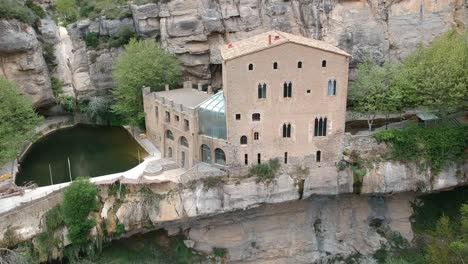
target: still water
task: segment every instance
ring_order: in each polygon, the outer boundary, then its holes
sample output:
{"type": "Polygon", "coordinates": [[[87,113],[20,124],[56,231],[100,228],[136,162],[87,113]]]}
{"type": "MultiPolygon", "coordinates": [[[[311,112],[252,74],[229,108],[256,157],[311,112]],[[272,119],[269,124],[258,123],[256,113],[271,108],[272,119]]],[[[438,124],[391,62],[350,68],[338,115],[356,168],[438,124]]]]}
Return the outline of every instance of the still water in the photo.
{"type": "Polygon", "coordinates": [[[93,177],[125,171],[139,164],[138,155],[139,152],[141,160],[148,155],[144,150],[128,133],[123,127],[99,126],[88,126],[80,125],[69,128],[61,129],[46,136],[38,140],[30,149],[20,164],[20,170],[16,178],[16,184],[21,185],[26,182],[32,181],[40,186],[50,185],[51,181],[49,165],[52,173],[52,180],[54,184],[66,182],[70,181],[68,162],[69,157],[72,179],[82,176],[89,177],[93,177]]]}

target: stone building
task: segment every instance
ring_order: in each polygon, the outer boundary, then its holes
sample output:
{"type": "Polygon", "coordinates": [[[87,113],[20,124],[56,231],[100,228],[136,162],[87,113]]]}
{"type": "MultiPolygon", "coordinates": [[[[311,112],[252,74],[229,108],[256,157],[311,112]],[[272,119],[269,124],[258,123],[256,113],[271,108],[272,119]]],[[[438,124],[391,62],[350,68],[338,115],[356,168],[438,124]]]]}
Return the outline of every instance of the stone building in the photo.
{"type": "Polygon", "coordinates": [[[201,89],[193,89],[190,82],[183,83],[185,88],[151,93],[147,87],[144,91],[144,103],[148,136],[161,150],[164,156],[176,160],[180,167],[189,168],[201,161],[223,168],[243,167],[268,161],[273,158],[279,158],[284,164],[336,162],[342,150],[346,109],[348,70],[350,55],[336,47],[324,42],[277,31],[269,31],[219,48],[223,59],[222,69],[223,89],[213,94],[210,88],[205,92],[201,89]]]}

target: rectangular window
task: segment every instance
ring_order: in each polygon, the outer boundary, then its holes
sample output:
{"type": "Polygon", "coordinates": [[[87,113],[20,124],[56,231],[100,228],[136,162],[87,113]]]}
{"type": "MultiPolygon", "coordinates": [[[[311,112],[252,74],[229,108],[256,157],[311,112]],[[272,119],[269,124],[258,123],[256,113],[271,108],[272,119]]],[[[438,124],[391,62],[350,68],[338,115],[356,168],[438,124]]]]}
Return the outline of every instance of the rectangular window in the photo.
{"type": "Polygon", "coordinates": [[[167,110],[165,113],[165,120],[166,122],[170,122],[170,114],[167,110]]]}
{"type": "Polygon", "coordinates": [[[175,121],[178,122],[179,122],[179,116],[177,115],[175,115],[175,121]]]}
{"type": "Polygon", "coordinates": [[[257,157],[258,164],[261,164],[261,154],[259,153],[258,152],[257,157]]]}
{"type": "Polygon", "coordinates": [[[248,154],[245,154],[244,157],[244,161],[245,165],[248,165],[248,154]]]}
{"type": "Polygon", "coordinates": [[[288,154],[286,151],[284,154],[284,163],[287,164],[288,162],[288,154]]]}
{"type": "Polygon", "coordinates": [[[235,115],[236,119],[237,120],[241,120],[241,114],[237,114],[235,115]]]}
{"type": "Polygon", "coordinates": [[[260,121],[260,113],[255,113],[253,114],[252,115],[252,121],[260,121]]]}
{"type": "Polygon", "coordinates": [[[184,130],[187,131],[190,129],[189,125],[189,121],[186,119],[184,119],[184,130]]]}
{"type": "Polygon", "coordinates": [[[259,140],[259,132],[254,132],[254,140],[259,140]]]}

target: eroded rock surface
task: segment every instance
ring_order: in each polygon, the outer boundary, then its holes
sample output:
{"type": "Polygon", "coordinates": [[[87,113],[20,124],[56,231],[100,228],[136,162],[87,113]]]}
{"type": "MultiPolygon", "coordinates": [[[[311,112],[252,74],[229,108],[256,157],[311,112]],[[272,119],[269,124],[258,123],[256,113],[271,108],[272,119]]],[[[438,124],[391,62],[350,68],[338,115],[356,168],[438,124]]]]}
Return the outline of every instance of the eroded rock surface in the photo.
{"type": "Polygon", "coordinates": [[[39,107],[45,106],[54,102],[54,98],[52,93],[48,69],[42,54],[42,48],[37,38],[37,36],[33,28],[23,23],[13,20],[0,20],[0,74],[13,81],[17,84],[20,90],[31,99],[34,106],[39,107]]]}

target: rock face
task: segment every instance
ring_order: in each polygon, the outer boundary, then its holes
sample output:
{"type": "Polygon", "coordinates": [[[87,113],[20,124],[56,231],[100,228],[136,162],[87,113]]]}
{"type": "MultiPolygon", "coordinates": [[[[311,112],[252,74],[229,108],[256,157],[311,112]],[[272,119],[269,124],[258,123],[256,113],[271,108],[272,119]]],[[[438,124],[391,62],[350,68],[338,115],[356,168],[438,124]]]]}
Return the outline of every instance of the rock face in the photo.
{"type": "Polygon", "coordinates": [[[272,29],[277,29],[326,41],[344,49],[353,55],[352,67],[362,58],[365,53],[369,53],[381,63],[389,56],[398,59],[404,57],[415,48],[418,43],[427,43],[454,25],[462,26],[467,22],[462,11],[464,7],[462,1],[453,0],[431,1],[414,0],[385,2],[381,0],[361,1],[330,1],[326,0],[286,1],[279,0],[271,1],[228,1],[198,0],[175,1],[132,7],[136,30],[141,36],[148,37],[158,36],[165,47],[171,52],[178,55],[183,61],[187,71],[195,79],[209,79],[212,75],[209,64],[220,64],[220,58],[216,47],[245,37],[272,29]]]}
{"type": "MultiPolygon", "coordinates": [[[[67,27],[69,33],[59,32],[52,20],[42,19],[38,27],[43,43],[56,44],[56,49],[60,52],[57,63],[59,68],[53,75],[64,81],[63,94],[79,98],[84,97],[115,87],[112,77],[112,65],[122,50],[114,49],[89,50],[83,41],[87,33],[93,32],[105,37],[116,35],[122,27],[127,27],[134,31],[139,37],[159,40],[164,48],[178,57],[183,62],[186,79],[203,84],[209,83],[216,88],[221,88],[221,60],[218,47],[271,29],[276,29],[326,41],[347,51],[352,55],[351,68],[355,67],[365,54],[370,53],[378,62],[382,62],[387,58],[402,59],[420,43],[427,43],[453,26],[462,28],[466,25],[468,17],[466,5],[461,0],[417,0],[395,1],[372,0],[368,1],[293,0],[289,1],[280,0],[266,1],[241,0],[237,1],[219,0],[171,0],[137,6],[123,7],[131,17],[120,19],[107,19],[103,17],[92,21],[88,19],[80,21],[67,27]]],[[[0,21],[0,55],[2,59],[2,74],[17,82],[23,91],[33,99],[35,106],[39,107],[53,102],[47,68],[41,55],[41,49],[34,30],[30,27],[15,21],[0,21]]],[[[39,1],[45,6],[49,6],[49,1],[39,1]]]]}
{"type": "Polygon", "coordinates": [[[313,196],[306,200],[263,206],[245,211],[226,214],[208,219],[192,222],[188,234],[189,238],[193,241],[195,249],[207,253],[212,253],[213,248],[227,248],[229,263],[330,263],[354,254],[371,255],[380,248],[385,239],[377,233],[374,223],[380,223],[384,226],[388,226],[394,231],[400,232],[407,240],[412,238],[411,224],[408,219],[412,211],[408,202],[414,197],[406,193],[391,197],[362,197],[351,195],[329,196],[313,196]]]}
{"type": "Polygon", "coordinates": [[[0,20],[0,74],[15,82],[24,94],[30,97],[35,107],[40,107],[48,105],[54,102],[54,98],[51,89],[48,69],[42,54],[42,49],[35,32],[33,28],[23,23],[14,20],[8,21],[4,20],[0,20]]]}
{"type": "Polygon", "coordinates": [[[221,87],[221,61],[218,46],[272,29],[276,29],[326,41],[344,49],[353,55],[352,68],[361,60],[365,53],[369,53],[379,62],[383,62],[386,58],[401,59],[413,50],[420,43],[426,43],[455,25],[463,27],[466,22],[463,3],[458,0],[432,0],[428,1],[416,0],[386,2],[382,0],[360,1],[299,0],[285,1],[258,1],[244,0],[238,1],[190,0],[186,1],[175,0],[141,5],[131,5],[132,19],[112,19],[82,20],[68,27],[73,43],[75,93],[79,97],[104,89],[108,89],[114,86],[111,74],[112,65],[121,50],[106,49],[97,51],[87,50],[82,40],[89,32],[94,32],[101,36],[114,36],[123,26],[135,31],[140,38],[157,38],[163,47],[183,61],[186,78],[195,82],[208,83],[217,88],[221,87]]]}

